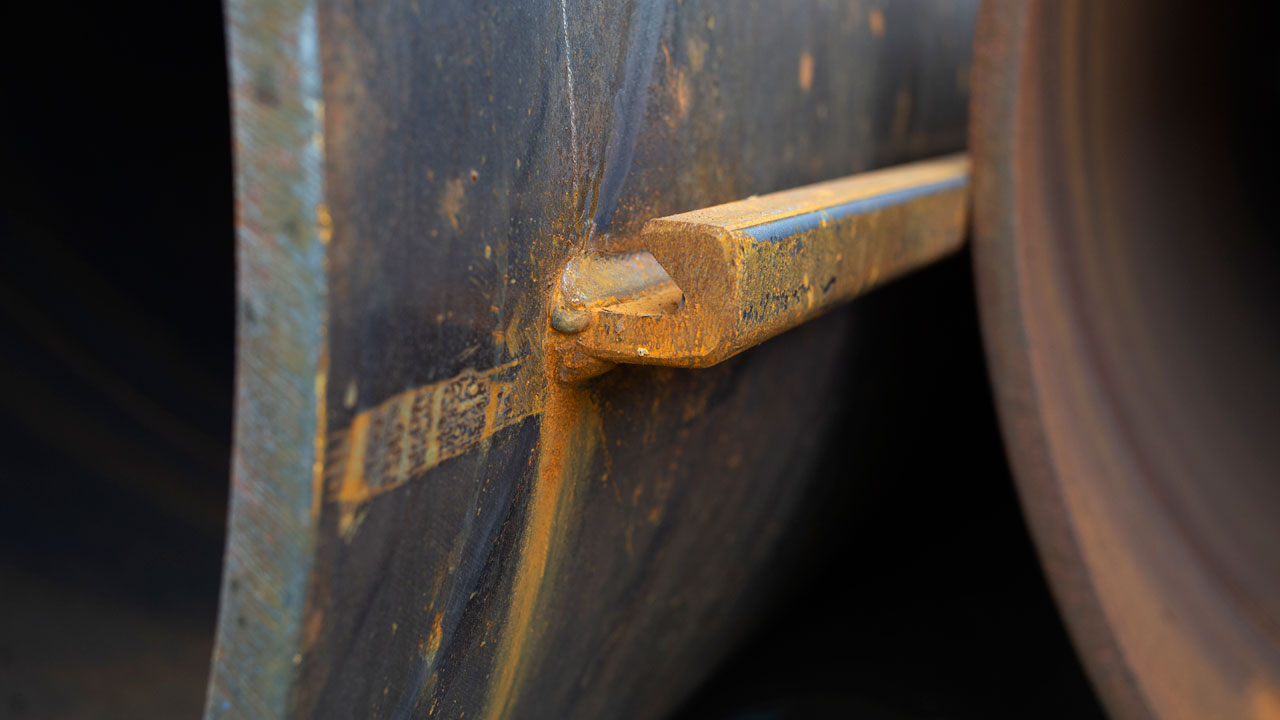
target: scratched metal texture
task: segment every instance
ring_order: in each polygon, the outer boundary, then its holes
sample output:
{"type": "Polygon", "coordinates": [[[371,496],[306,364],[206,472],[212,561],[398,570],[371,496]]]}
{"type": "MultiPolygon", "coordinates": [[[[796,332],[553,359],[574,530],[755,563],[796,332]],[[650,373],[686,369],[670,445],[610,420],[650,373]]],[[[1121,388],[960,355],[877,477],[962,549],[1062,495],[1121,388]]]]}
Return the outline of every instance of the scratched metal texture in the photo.
{"type": "Polygon", "coordinates": [[[321,97],[315,8],[303,2],[231,1],[227,5],[237,193],[237,362],[231,504],[217,634],[205,712],[207,717],[285,717],[288,711],[306,594],[315,552],[318,454],[323,415],[319,412],[324,373],[327,275],[317,210],[323,201],[322,151],[319,145],[321,97]]]}
{"type": "Polygon", "coordinates": [[[708,370],[619,368],[572,390],[550,381],[543,350],[549,290],[571,253],[635,233],[647,219],[963,148],[974,3],[765,2],[384,2],[232,0],[229,7],[240,209],[241,325],[236,477],[219,637],[208,717],[660,717],[672,710],[726,653],[769,592],[769,569],[804,490],[842,383],[848,311],[827,316],[708,370]]]}

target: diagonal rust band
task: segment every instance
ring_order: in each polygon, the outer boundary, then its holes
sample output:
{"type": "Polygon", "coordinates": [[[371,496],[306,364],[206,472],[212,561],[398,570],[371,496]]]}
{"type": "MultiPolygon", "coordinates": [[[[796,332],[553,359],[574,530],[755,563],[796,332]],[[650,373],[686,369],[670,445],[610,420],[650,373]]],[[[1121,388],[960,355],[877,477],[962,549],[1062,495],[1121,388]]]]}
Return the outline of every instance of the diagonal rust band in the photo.
{"type": "Polygon", "coordinates": [[[442,462],[459,455],[497,432],[541,411],[541,396],[528,369],[533,364],[521,359],[483,371],[469,369],[449,379],[404,392],[358,414],[347,428],[330,435],[325,499],[341,504],[339,530],[345,538],[354,527],[357,509],[374,496],[400,486],[442,462]]]}

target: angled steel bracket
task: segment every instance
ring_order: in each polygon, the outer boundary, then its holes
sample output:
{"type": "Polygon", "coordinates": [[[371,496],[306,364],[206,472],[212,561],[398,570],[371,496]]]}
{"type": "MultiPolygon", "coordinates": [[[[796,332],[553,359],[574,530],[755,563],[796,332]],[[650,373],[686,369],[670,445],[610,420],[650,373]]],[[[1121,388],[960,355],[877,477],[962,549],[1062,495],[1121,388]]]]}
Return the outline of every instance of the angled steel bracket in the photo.
{"type": "Polygon", "coordinates": [[[564,338],[559,350],[560,377],[569,382],[598,374],[619,363],[696,367],[711,366],[909,271],[940,259],[962,247],[967,221],[969,164],[965,155],[957,155],[880,170],[648,221],[631,252],[583,254],[570,260],[550,301],[550,326],[564,338]]]}

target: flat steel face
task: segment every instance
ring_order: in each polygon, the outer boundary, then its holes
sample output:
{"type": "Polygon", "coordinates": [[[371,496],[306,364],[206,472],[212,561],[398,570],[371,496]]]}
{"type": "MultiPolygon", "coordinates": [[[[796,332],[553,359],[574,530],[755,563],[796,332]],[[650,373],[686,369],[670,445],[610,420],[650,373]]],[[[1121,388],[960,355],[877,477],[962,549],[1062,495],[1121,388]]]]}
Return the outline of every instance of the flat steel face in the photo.
{"type": "Polygon", "coordinates": [[[661,717],[697,685],[756,613],[775,549],[804,493],[818,442],[837,408],[826,401],[848,378],[842,362],[851,342],[841,310],[706,370],[625,367],[572,387],[556,381],[547,353],[549,298],[569,259],[590,250],[627,252],[647,220],[963,149],[974,2],[845,3],[637,2],[394,2],[363,4],[231,0],[228,15],[237,143],[240,295],[239,363],[234,494],[220,625],[207,717],[661,717]]]}

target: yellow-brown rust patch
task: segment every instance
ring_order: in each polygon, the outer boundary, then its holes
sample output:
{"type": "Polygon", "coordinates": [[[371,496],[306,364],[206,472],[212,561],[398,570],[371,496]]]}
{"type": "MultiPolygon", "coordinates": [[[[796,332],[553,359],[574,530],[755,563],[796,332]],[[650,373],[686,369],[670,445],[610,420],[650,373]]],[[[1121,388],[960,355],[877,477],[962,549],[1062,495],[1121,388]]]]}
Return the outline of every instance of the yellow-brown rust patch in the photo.
{"type": "Polygon", "coordinates": [[[540,410],[540,390],[533,381],[531,364],[519,360],[484,371],[467,370],[455,377],[396,395],[379,405],[359,413],[348,428],[329,436],[330,458],[327,498],[340,504],[339,532],[347,538],[359,508],[373,497],[401,485],[440,462],[459,455],[503,428],[509,427],[540,410]]]}
{"type": "Polygon", "coordinates": [[[880,9],[872,9],[869,14],[868,20],[870,29],[875,37],[883,37],[886,29],[885,24],[885,19],[883,13],[880,9]]]}
{"type": "Polygon", "coordinates": [[[799,63],[798,76],[798,82],[801,89],[806,92],[811,90],[814,73],[814,58],[811,52],[807,50],[801,54],[799,63]]]}
{"type": "Polygon", "coordinates": [[[429,636],[426,642],[425,651],[425,657],[429,666],[434,660],[439,650],[443,635],[443,613],[437,612],[434,617],[429,636]]]}

